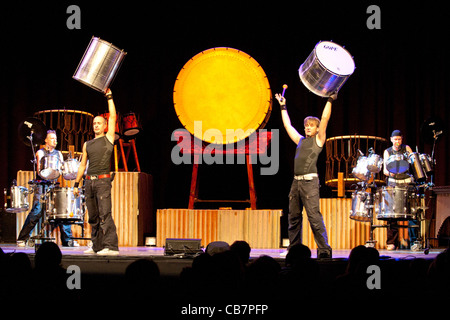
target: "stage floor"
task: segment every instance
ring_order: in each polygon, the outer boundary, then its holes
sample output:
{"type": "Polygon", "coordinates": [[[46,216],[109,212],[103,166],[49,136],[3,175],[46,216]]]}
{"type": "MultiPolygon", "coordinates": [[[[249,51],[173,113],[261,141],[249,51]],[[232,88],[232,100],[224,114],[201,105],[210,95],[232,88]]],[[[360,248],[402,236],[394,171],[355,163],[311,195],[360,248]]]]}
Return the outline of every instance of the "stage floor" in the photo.
{"type": "MultiPolygon", "coordinates": [[[[192,261],[192,257],[174,256],[165,256],[163,247],[142,246],[136,247],[119,247],[119,256],[101,256],[94,254],[86,254],[83,252],[89,248],[81,245],[80,247],[60,247],[63,256],[62,259],[63,268],[76,263],[85,273],[104,274],[122,274],[130,263],[138,259],[147,258],[153,259],[158,265],[162,276],[178,276],[182,269],[191,265],[192,261]]],[[[391,251],[385,250],[379,250],[380,257],[384,260],[402,260],[422,258],[428,260],[434,259],[443,249],[430,249],[426,255],[424,251],[398,250],[391,251]]],[[[286,249],[282,248],[278,249],[256,249],[251,249],[250,260],[255,259],[263,255],[269,256],[273,258],[283,265],[285,258],[281,255],[286,249]]],[[[325,259],[321,263],[345,265],[352,249],[341,249],[332,251],[332,259],[325,259]]],[[[35,252],[35,247],[19,247],[14,244],[0,244],[0,246],[5,253],[22,252],[28,254],[33,263],[35,252]]],[[[317,253],[315,249],[311,250],[312,258],[317,259],[317,253]]]]}

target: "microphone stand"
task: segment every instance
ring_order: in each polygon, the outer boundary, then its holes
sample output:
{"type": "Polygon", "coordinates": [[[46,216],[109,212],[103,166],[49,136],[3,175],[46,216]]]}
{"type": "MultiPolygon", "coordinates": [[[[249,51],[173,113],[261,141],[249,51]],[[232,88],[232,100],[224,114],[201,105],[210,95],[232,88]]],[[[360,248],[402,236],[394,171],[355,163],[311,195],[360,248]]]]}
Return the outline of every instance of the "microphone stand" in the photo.
{"type": "Polygon", "coordinates": [[[33,134],[34,132],[32,128],[31,131],[30,136],[27,136],[27,137],[30,141],[31,146],[33,155],[33,160],[31,161],[33,164],[33,180],[36,180],[36,168],[37,162],[35,150],[34,151],[33,134]]]}

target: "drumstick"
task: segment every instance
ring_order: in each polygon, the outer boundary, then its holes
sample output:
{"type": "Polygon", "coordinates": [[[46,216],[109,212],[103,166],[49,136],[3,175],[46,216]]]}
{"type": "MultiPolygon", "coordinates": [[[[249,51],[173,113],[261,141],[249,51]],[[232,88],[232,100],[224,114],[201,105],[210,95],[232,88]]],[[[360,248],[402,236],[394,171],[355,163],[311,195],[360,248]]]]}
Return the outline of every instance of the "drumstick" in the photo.
{"type": "Polygon", "coordinates": [[[285,93],[285,92],[288,87],[285,83],[283,86],[282,97],[284,97],[285,93]]]}

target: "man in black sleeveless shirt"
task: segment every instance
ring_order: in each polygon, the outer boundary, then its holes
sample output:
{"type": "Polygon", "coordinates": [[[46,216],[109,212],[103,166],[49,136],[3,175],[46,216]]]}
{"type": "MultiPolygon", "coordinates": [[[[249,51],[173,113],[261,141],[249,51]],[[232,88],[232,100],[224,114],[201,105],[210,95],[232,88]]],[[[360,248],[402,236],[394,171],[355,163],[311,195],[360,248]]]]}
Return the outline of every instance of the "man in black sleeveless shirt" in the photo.
{"type": "Polygon", "coordinates": [[[297,146],[294,162],[294,178],[291,187],[289,197],[289,208],[288,225],[289,245],[288,250],[294,245],[302,243],[302,212],[304,206],[318,249],[318,258],[324,258],[331,257],[331,248],[328,243],[327,232],[320,209],[320,204],[319,181],[317,167],[317,160],[320,153],[326,140],[326,129],[331,115],[332,103],[337,97],[337,93],[329,98],[325,106],[320,120],[315,117],[306,117],[304,121],[305,136],[301,135],[292,125],[286,107],[286,99],[278,93],[275,96],[279,102],[284,126],[289,136],[297,146]]]}
{"type": "Polygon", "coordinates": [[[89,222],[91,225],[91,232],[92,248],[84,252],[87,253],[96,253],[100,255],[119,255],[118,242],[118,238],[115,224],[112,216],[111,189],[110,163],[114,145],[116,122],[116,111],[112,96],[111,90],[109,88],[104,96],[108,99],[109,117],[108,122],[101,116],[95,117],[93,123],[95,138],[84,143],[82,158],[75,181],[74,192],[78,196],[78,185],[84,174],[88,161],[89,163],[85,178],[85,190],[86,204],[89,216],[89,222]]]}

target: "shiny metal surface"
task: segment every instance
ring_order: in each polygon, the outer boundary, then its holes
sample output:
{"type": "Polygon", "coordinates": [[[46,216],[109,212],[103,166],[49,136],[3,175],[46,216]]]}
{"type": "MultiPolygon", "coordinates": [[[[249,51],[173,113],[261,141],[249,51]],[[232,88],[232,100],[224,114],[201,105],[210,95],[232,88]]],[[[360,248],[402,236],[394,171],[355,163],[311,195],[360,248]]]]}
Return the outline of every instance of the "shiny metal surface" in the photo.
{"type": "Polygon", "coordinates": [[[349,52],[337,44],[327,41],[324,41],[317,43],[314,49],[303,64],[299,67],[299,75],[302,82],[309,90],[317,95],[324,97],[328,97],[339,90],[353,72],[355,68],[354,62],[349,52]]]}
{"type": "Polygon", "coordinates": [[[21,212],[26,212],[29,208],[29,198],[28,200],[29,190],[22,186],[12,186],[12,187],[4,189],[5,203],[4,201],[5,211],[15,213],[21,212]]]}
{"type": "Polygon", "coordinates": [[[90,42],[73,76],[74,79],[100,92],[106,92],[114,79],[126,54],[124,51],[97,37],[92,37],[90,42]]]}

